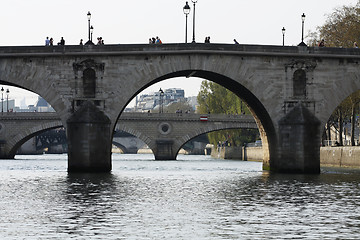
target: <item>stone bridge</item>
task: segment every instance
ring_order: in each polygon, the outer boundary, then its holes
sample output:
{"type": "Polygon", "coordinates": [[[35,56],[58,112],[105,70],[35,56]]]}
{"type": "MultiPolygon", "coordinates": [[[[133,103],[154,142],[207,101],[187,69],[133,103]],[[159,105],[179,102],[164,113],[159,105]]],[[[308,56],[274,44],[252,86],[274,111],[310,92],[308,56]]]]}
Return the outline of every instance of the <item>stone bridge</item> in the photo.
{"type": "Polygon", "coordinates": [[[0,83],[19,87],[35,92],[47,100],[56,111],[67,131],[69,147],[68,157],[69,171],[104,172],[111,170],[111,139],[118,119],[125,106],[140,92],[154,83],[175,77],[198,77],[216,82],[232,91],[246,102],[251,110],[259,128],[264,148],[264,169],[279,172],[320,173],[320,137],[325,124],[336,107],[353,92],[360,89],[360,49],[326,48],[299,46],[274,46],[219,44],[196,44],[129,45],[25,47],[0,47],[0,83]],[[98,141],[103,143],[100,147],[98,141]]]}
{"type": "MultiPolygon", "coordinates": [[[[156,160],[175,160],[178,152],[185,143],[194,138],[205,133],[225,129],[252,128],[257,128],[256,124],[252,116],[246,115],[231,115],[211,114],[211,115],[163,113],[159,114],[137,113],[123,113],[120,117],[116,126],[116,130],[121,130],[131,134],[137,137],[146,143],[153,152],[156,160]]],[[[43,113],[25,112],[23,113],[3,113],[0,117],[0,158],[5,159],[14,158],[17,150],[21,145],[34,136],[40,133],[54,128],[58,128],[64,126],[56,113],[43,113]]]]}

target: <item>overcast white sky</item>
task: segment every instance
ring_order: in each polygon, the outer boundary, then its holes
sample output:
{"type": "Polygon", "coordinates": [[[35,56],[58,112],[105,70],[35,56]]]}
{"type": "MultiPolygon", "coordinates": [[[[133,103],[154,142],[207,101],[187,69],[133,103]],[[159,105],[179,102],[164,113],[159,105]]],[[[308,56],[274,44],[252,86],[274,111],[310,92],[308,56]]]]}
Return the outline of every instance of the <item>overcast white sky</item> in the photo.
{"type": "MultiPolygon", "coordinates": [[[[126,1],[118,0],[62,0],[58,1],[40,0],[1,0],[0,17],[1,35],[0,46],[44,45],[46,36],[53,37],[56,44],[63,36],[67,45],[77,45],[82,37],[86,42],[88,35],[88,23],[86,14],[89,10],[92,14],[91,23],[94,28],[93,38],[101,36],[107,44],[148,43],[149,37],[159,36],[164,43],[176,43],[185,41],[185,16],[182,11],[186,1],[182,0],[130,0],[126,1]]],[[[232,44],[235,37],[242,44],[282,45],[282,27],[286,27],[285,45],[297,45],[301,40],[301,14],[306,13],[305,31],[314,30],[325,22],[326,14],[332,13],[334,8],[343,5],[356,4],[357,0],[303,0],[299,1],[289,0],[198,0],[196,7],[196,42],[203,42],[206,36],[211,36],[211,43],[227,43],[232,44]]],[[[173,87],[184,88],[187,96],[197,95],[201,80],[192,78],[173,81],[162,82],[152,87],[147,91],[157,91],[160,87],[164,89],[173,87]]],[[[16,104],[20,105],[20,101],[25,95],[28,97],[26,103],[31,105],[34,101],[34,97],[17,90],[10,88],[10,98],[16,98],[16,104]]],[[[188,19],[188,41],[191,42],[193,5],[190,1],[191,12],[188,19]]]]}

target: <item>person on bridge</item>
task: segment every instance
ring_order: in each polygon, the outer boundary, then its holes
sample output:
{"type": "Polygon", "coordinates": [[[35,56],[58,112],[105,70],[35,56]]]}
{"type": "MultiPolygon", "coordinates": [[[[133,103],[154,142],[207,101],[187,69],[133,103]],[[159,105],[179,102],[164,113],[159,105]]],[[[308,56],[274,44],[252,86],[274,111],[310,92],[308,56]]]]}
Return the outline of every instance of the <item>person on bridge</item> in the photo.
{"type": "Polygon", "coordinates": [[[50,38],[50,46],[53,46],[53,38],[50,38]]]}
{"type": "Polygon", "coordinates": [[[158,44],[162,44],[162,43],[161,39],[157,36],[156,38],[156,42],[154,43],[158,44]]]}
{"type": "Polygon", "coordinates": [[[46,37],[45,44],[45,46],[49,46],[50,44],[50,42],[49,37],[46,37]]]}
{"type": "Polygon", "coordinates": [[[57,44],[60,45],[65,45],[65,41],[63,37],[61,37],[61,39],[59,43],[57,44]]]}
{"type": "Polygon", "coordinates": [[[324,39],[322,39],[319,44],[319,47],[325,47],[325,44],[324,39]]]}

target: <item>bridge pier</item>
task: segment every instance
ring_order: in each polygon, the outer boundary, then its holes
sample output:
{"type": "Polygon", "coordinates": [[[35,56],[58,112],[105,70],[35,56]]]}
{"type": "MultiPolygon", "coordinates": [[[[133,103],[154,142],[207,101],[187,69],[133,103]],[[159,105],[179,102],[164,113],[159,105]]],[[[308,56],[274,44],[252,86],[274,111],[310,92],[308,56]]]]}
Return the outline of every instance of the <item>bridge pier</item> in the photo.
{"type": "Polygon", "coordinates": [[[80,109],[73,114],[67,121],[68,151],[68,172],[111,172],[111,145],[110,128],[111,122],[107,116],[102,112],[91,102],[87,101],[82,105],[80,109]]]}
{"type": "Polygon", "coordinates": [[[276,165],[270,169],[278,172],[291,173],[320,174],[320,144],[321,140],[320,135],[320,121],[305,107],[301,104],[299,104],[283,118],[279,122],[279,132],[280,136],[279,153],[279,159],[277,159],[274,165],[276,165]]]}
{"type": "Polygon", "coordinates": [[[161,140],[156,140],[156,149],[154,149],[155,160],[176,160],[176,154],[174,150],[173,152],[173,140],[165,139],[159,139],[161,140]]]}
{"type": "Polygon", "coordinates": [[[9,152],[5,150],[5,147],[6,141],[2,140],[0,140],[0,159],[14,159],[15,155],[15,153],[9,153],[9,152]]]}

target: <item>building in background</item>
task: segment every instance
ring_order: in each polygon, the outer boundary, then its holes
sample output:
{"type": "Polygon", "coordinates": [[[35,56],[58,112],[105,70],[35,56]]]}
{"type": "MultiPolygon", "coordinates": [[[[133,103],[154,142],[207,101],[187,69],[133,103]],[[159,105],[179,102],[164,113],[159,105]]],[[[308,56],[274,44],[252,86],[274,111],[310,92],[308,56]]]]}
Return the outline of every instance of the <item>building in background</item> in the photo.
{"type": "Polygon", "coordinates": [[[15,107],[13,108],[15,112],[55,112],[55,111],[51,106],[45,99],[40,96],[38,96],[38,99],[35,105],[28,105],[28,107],[26,108],[15,107]]]}
{"type": "Polygon", "coordinates": [[[175,88],[172,88],[163,90],[162,95],[160,91],[142,95],[136,97],[135,108],[127,108],[126,111],[146,112],[151,111],[155,109],[159,109],[161,105],[164,107],[168,106],[171,104],[180,102],[187,103],[195,110],[197,105],[196,96],[192,97],[185,98],[185,92],[183,89],[175,88]]]}

